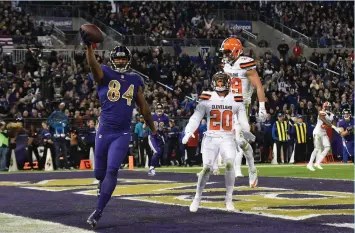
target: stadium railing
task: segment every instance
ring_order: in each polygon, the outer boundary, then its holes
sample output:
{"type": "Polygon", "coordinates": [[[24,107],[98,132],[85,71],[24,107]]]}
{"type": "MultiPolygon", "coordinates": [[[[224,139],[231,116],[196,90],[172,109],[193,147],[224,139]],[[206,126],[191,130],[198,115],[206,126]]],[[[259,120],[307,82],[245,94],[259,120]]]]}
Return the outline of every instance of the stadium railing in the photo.
{"type": "Polygon", "coordinates": [[[211,47],[218,46],[223,42],[223,39],[206,39],[188,38],[184,39],[172,38],[159,38],[150,36],[142,35],[136,35],[134,36],[125,36],[124,44],[126,45],[135,46],[172,46],[175,44],[177,44],[181,46],[207,46],[211,47]]]}
{"type": "MultiPolygon", "coordinates": [[[[34,129],[39,129],[42,127],[41,124],[42,122],[46,122],[48,118],[24,118],[22,119],[23,127],[26,129],[30,129],[31,125],[32,125],[36,128],[34,129]]],[[[83,117],[81,121],[73,118],[68,118],[69,122],[69,128],[74,127],[80,132],[78,133],[85,131],[83,130],[87,129],[86,123],[89,119],[90,120],[95,118],[87,118],[83,117]]],[[[176,125],[182,130],[187,124],[190,118],[186,117],[176,118],[175,117],[169,119],[174,119],[176,125]]],[[[310,115],[303,115],[304,122],[309,122],[309,121],[312,116],[310,115]]],[[[12,118],[5,118],[1,120],[3,120],[7,123],[16,121],[16,119],[12,118]]],[[[136,123],[132,123],[132,128],[133,130],[136,123]]],[[[314,119],[316,119],[316,116],[313,116],[314,119]]]]}
{"type": "Polygon", "coordinates": [[[269,25],[285,34],[298,41],[308,46],[312,47],[312,39],[301,33],[282,24],[274,19],[269,18],[262,14],[259,15],[259,20],[264,22],[269,25]]]}
{"type": "MultiPolygon", "coordinates": [[[[42,128],[41,123],[47,121],[47,118],[23,118],[22,121],[23,124],[23,128],[28,129],[26,130],[30,129],[31,125],[33,125],[35,129],[39,130],[40,129],[42,128]]],[[[73,127],[77,129],[79,133],[80,133],[84,132],[87,127],[86,123],[89,119],[90,120],[95,118],[82,118],[82,120],[77,120],[73,118],[68,118],[69,122],[69,128],[73,127]]],[[[169,119],[174,119],[176,125],[182,129],[187,125],[189,118],[185,117],[181,117],[183,118],[171,118],[169,119]]],[[[7,123],[11,122],[15,122],[17,120],[14,118],[5,118],[1,120],[3,120],[7,123]]],[[[136,123],[132,123],[132,128],[133,130],[136,123]]]]}
{"type": "Polygon", "coordinates": [[[83,18],[92,24],[96,25],[97,26],[108,36],[109,36],[115,40],[122,43],[124,41],[125,37],[125,36],[120,33],[99,20],[95,18],[86,12],[85,12],[82,10],[78,9],[78,17],[82,17],[83,18]]]}
{"type": "MultiPolygon", "coordinates": [[[[317,64],[313,62],[308,60],[307,63],[308,67],[309,67],[314,70],[319,71],[320,71],[320,69],[318,65],[319,64],[317,64]]],[[[337,75],[338,76],[342,76],[340,75],[342,74],[335,71],[331,70],[327,68],[324,70],[326,71],[333,74],[337,75]]]]}
{"type": "MultiPolygon", "coordinates": [[[[56,51],[59,57],[60,56],[64,61],[68,62],[72,62],[76,53],[80,52],[80,50],[66,49],[44,49],[43,52],[47,51],[48,52],[52,51],[56,51]]],[[[23,63],[25,62],[26,58],[27,49],[13,49],[12,52],[12,61],[14,64],[23,63]]],[[[95,53],[101,56],[102,56],[105,51],[107,55],[108,54],[108,50],[95,50],[95,53]]]]}

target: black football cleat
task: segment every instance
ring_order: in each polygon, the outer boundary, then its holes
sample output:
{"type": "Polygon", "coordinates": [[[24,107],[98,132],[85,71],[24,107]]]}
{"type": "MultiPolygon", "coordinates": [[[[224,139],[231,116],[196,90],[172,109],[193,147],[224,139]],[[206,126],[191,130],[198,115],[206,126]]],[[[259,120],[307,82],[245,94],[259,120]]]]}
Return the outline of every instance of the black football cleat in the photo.
{"type": "Polygon", "coordinates": [[[92,227],[94,228],[97,224],[102,215],[102,212],[101,211],[95,210],[89,217],[87,220],[87,223],[92,227]]]}

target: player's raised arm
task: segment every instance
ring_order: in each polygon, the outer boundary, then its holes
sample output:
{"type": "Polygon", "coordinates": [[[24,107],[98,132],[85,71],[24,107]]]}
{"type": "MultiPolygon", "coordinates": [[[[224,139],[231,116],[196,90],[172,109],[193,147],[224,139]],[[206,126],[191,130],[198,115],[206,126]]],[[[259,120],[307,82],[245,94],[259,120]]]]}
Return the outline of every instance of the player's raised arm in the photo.
{"type": "Polygon", "coordinates": [[[185,133],[183,138],[182,141],[183,144],[186,144],[189,139],[194,133],[200,124],[200,123],[204,116],[206,111],[205,105],[204,105],[203,101],[197,105],[193,115],[191,116],[187,125],[184,132],[185,133]]]}
{"type": "Polygon", "coordinates": [[[141,87],[139,87],[137,94],[136,102],[144,119],[151,130],[152,131],[152,135],[154,135],[156,134],[156,130],[154,125],[152,117],[151,112],[143,94],[143,88],[141,87]]]}
{"type": "Polygon", "coordinates": [[[319,113],[319,118],[322,122],[328,126],[332,127],[332,122],[330,122],[326,119],[326,115],[328,110],[329,109],[331,108],[331,104],[327,101],[323,104],[321,112],[320,110],[319,113]]]}
{"type": "Polygon", "coordinates": [[[263,115],[260,117],[266,118],[266,114],[265,101],[266,101],[264,89],[259,76],[256,70],[255,69],[251,69],[246,72],[246,75],[250,81],[252,85],[257,91],[257,95],[259,102],[259,115],[263,115]]]}
{"type": "Polygon", "coordinates": [[[253,141],[255,140],[255,136],[250,132],[250,127],[248,119],[246,113],[245,105],[241,103],[243,102],[243,100],[241,96],[235,96],[234,99],[236,101],[235,105],[237,106],[237,110],[236,115],[239,123],[241,127],[241,129],[244,139],[248,140],[249,141],[253,141]]]}
{"type": "Polygon", "coordinates": [[[87,59],[92,75],[94,79],[97,83],[101,83],[104,77],[104,74],[100,64],[97,62],[92,46],[91,47],[92,42],[90,40],[89,42],[88,33],[81,29],[80,28],[80,32],[83,43],[87,46],[86,55],[87,59]]]}

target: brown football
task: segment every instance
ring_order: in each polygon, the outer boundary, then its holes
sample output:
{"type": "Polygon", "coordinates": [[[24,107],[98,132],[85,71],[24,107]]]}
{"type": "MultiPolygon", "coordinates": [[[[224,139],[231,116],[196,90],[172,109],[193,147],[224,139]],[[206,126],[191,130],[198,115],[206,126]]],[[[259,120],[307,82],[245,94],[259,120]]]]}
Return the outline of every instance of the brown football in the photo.
{"type": "Polygon", "coordinates": [[[88,33],[88,39],[92,42],[96,43],[100,43],[103,42],[104,38],[102,31],[95,25],[91,24],[85,24],[81,26],[81,28],[82,30],[88,33]]]}

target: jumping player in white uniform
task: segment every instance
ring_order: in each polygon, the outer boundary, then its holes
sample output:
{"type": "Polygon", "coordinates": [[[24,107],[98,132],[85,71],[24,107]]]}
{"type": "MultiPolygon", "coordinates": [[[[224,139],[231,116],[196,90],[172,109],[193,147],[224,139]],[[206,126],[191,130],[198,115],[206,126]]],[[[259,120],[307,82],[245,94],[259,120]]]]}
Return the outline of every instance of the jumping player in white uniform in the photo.
{"type": "MultiPolygon", "coordinates": [[[[249,110],[251,102],[251,98],[255,89],[256,89],[259,102],[259,112],[258,117],[264,122],[266,118],[265,99],[264,87],[263,87],[256,69],[256,63],[254,59],[242,55],[243,51],[242,45],[239,39],[231,37],[223,41],[220,50],[223,54],[224,72],[230,75],[231,79],[231,92],[240,94],[243,96],[243,100],[246,110],[247,119],[249,116],[249,110]]],[[[241,164],[243,153],[246,158],[249,169],[249,184],[251,188],[256,187],[258,183],[257,172],[254,163],[253,151],[251,146],[243,135],[241,134],[239,121],[235,120],[236,136],[242,149],[237,154],[235,162],[236,177],[242,177],[241,168],[241,164]]]]}
{"type": "Polygon", "coordinates": [[[186,144],[189,139],[198,127],[204,116],[207,115],[207,130],[204,135],[201,148],[203,164],[203,168],[198,177],[196,194],[190,208],[191,213],[198,211],[202,193],[212,171],[214,162],[217,158],[220,153],[226,164],[225,180],[226,188],[226,193],[225,202],[227,210],[234,211],[234,206],[232,200],[235,179],[234,162],[237,148],[236,143],[234,129],[233,118],[236,117],[240,123],[243,131],[248,131],[250,126],[246,117],[245,108],[243,104],[242,96],[233,94],[229,92],[230,84],[230,76],[224,73],[219,72],[212,76],[212,84],[213,92],[203,92],[200,97],[200,101],[190,119],[185,129],[185,135],[182,140],[182,144],[186,144]]]}
{"type": "Polygon", "coordinates": [[[320,165],[320,164],[331,148],[330,141],[326,131],[327,126],[333,127],[332,122],[334,118],[334,114],[330,112],[331,110],[331,105],[327,100],[323,105],[321,110],[318,115],[317,123],[313,131],[314,150],[313,151],[309,162],[306,168],[312,171],[315,171],[313,164],[314,160],[316,159],[314,166],[319,169],[323,169],[320,165]]]}

